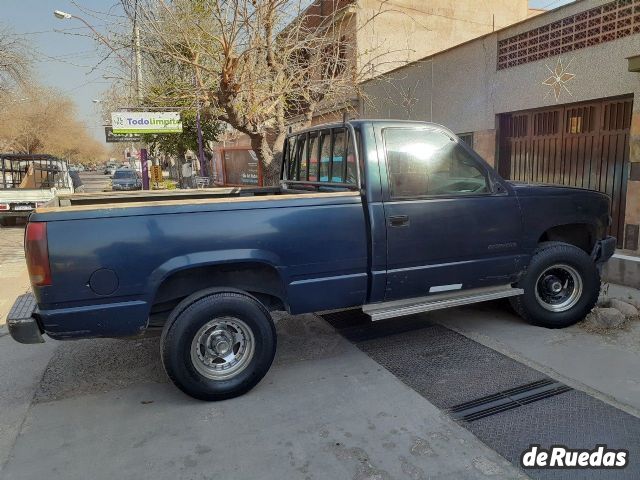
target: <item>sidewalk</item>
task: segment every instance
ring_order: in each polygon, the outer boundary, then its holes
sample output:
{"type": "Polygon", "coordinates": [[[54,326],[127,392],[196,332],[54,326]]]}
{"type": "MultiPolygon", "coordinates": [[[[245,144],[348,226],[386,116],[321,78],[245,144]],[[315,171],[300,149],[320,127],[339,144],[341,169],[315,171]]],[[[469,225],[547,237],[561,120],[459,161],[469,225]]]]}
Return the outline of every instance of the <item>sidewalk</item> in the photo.
{"type": "MultiPolygon", "coordinates": [[[[0,228],[0,327],[6,323],[6,316],[11,308],[16,297],[26,292],[29,288],[29,281],[24,258],[23,247],[23,241],[24,229],[20,227],[14,227],[10,228],[0,228]]],[[[0,335],[2,335],[2,330],[0,330],[0,335]]]]}

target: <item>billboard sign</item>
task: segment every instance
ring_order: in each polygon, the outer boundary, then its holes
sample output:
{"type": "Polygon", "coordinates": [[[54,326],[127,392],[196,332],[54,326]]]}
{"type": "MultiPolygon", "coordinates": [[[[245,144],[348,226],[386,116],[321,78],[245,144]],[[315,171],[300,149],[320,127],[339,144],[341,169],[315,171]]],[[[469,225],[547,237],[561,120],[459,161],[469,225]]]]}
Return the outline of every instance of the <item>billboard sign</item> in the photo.
{"type": "Polygon", "coordinates": [[[142,141],[140,135],[136,134],[117,134],[113,133],[113,128],[110,126],[105,126],[105,139],[107,143],[138,142],[142,141]]]}
{"type": "Polygon", "coordinates": [[[114,134],[131,134],[154,133],[182,133],[182,124],[179,112],[112,112],[112,129],[114,134]]]}

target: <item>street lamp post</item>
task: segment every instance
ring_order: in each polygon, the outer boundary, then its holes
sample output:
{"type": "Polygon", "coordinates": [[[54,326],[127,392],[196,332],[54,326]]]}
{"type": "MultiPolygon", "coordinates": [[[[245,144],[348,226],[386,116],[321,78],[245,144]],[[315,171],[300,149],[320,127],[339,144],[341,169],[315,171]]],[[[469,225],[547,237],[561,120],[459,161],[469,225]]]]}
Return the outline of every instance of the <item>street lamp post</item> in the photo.
{"type": "Polygon", "coordinates": [[[88,27],[98,38],[104,44],[119,57],[127,66],[129,63],[125,58],[120,55],[116,48],[114,48],[108,40],[101,34],[89,23],[81,17],[70,14],[60,10],[54,10],[53,15],[58,19],[62,20],[75,19],[80,21],[88,27]]]}

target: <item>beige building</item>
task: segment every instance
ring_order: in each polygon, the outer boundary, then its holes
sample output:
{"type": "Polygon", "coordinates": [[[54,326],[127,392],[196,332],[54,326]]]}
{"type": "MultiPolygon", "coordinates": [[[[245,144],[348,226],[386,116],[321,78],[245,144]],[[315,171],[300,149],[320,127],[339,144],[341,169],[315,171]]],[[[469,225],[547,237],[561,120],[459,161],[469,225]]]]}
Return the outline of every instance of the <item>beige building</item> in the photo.
{"type": "Polygon", "coordinates": [[[357,64],[359,70],[367,70],[366,75],[375,76],[403,65],[523,20],[540,12],[528,9],[528,0],[491,0],[487,1],[469,0],[355,0],[353,10],[355,16],[357,64]]]}

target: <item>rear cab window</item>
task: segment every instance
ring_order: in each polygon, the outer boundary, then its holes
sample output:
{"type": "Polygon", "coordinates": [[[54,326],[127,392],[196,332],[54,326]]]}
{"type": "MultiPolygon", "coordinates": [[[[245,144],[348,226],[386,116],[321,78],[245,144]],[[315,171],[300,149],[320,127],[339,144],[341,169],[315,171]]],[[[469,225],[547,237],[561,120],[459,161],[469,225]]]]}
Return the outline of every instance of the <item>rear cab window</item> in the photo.
{"type": "Polygon", "coordinates": [[[358,178],[358,168],[356,162],[355,148],[350,129],[343,126],[335,126],[291,135],[286,139],[284,153],[284,180],[296,188],[312,188],[320,190],[331,191],[357,188],[358,178]]]}

